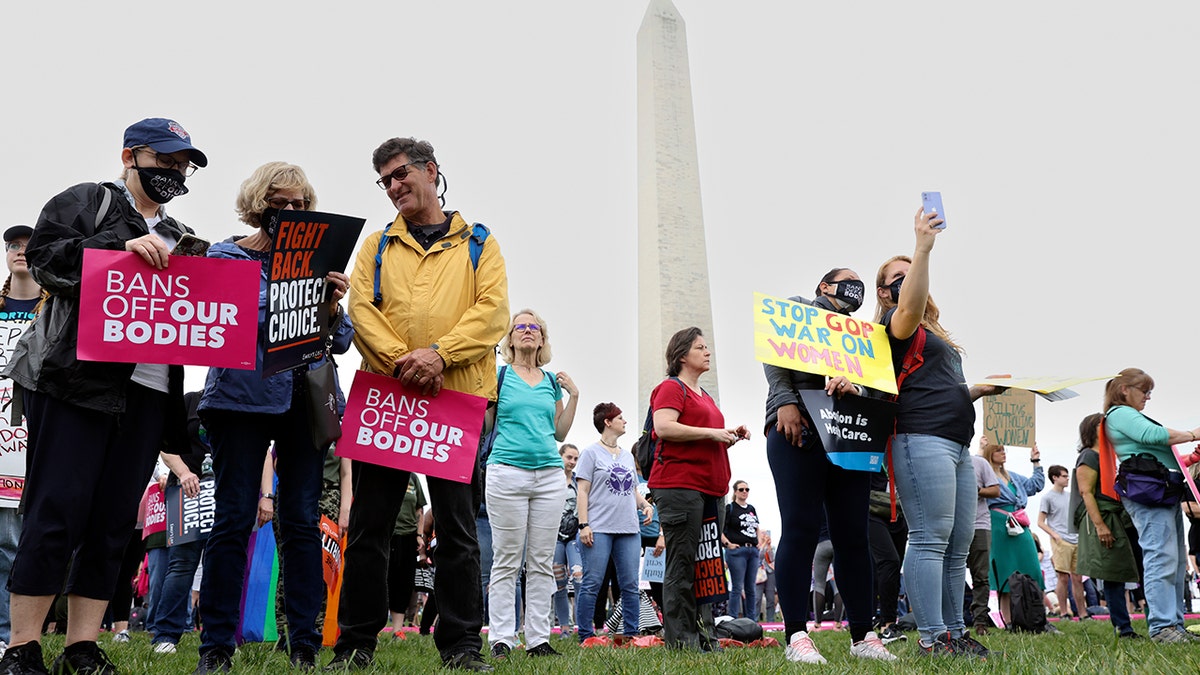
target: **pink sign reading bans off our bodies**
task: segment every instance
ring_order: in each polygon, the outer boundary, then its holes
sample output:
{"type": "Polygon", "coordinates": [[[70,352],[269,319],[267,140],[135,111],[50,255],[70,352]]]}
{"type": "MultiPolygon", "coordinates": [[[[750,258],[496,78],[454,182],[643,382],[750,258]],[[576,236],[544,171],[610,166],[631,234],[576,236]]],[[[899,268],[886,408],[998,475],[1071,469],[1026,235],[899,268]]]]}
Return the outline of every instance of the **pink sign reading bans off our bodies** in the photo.
{"type": "Polygon", "coordinates": [[[343,435],[336,445],[337,456],[464,483],[470,482],[475,466],[487,399],[444,388],[436,397],[425,396],[417,389],[405,387],[396,379],[358,370],[355,375],[343,420],[343,435]]]}
{"type": "Polygon", "coordinates": [[[212,366],[240,369],[255,368],[261,266],[257,262],[171,255],[168,269],[156,270],[134,253],[92,249],[85,249],[80,290],[80,315],[77,353],[80,360],[138,363],[212,366]]]}

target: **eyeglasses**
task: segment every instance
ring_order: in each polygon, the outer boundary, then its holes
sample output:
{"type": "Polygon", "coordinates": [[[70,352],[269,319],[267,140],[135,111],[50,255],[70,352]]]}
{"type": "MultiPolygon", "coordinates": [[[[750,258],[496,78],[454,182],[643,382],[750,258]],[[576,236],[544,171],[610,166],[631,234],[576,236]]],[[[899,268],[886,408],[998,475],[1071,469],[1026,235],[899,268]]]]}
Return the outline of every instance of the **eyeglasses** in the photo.
{"type": "Polygon", "coordinates": [[[541,327],[535,323],[523,323],[514,325],[513,332],[526,332],[537,333],[541,331],[541,327]]]}
{"type": "Polygon", "coordinates": [[[5,247],[6,251],[11,252],[17,252],[26,250],[27,243],[13,241],[11,242],[7,242],[5,247]]]}
{"type": "Polygon", "coordinates": [[[178,170],[186,176],[192,176],[198,167],[188,160],[178,161],[170,154],[157,152],[148,146],[142,146],[134,149],[134,152],[143,151],[151,153],[155,156],[155,160],[158,167],[164,169],[171,169],[178,170]]]}
{"type": "Polygon", "coordinates": [[[743,492],[748,493],[750,488],[746,487],[741,487],[743,488],[738,488],[737,487],[736,492],[743,493],[743,492]]]}
{"type": "Polygon", "coordinates": [[[398,181],[402,181],[407,178],[410,172],[408,166],[421,166],[425,163],[417,162],[411,162],[399,167],[389,174],[386,174],[375,182],[380,188],[385,190],[389,188],[393,180],[398,181]]]}
{"type": "Polygon", "coordinates": [[[1134,388],[1141,392],[1142,392],[1145,398],[1147,399],[1151,398],[1153,390],[1145,390],[1138,388],[1134,388]]]}
{"type": "Polygon", "coordinates": [[[289,200],[281,196],[273,196],[265,199],[265,201],[271,208],[282,209],[290,205],[295,210],[304,210],[309,206],[310,202],[307,198],[293,200],[289,200]]]}

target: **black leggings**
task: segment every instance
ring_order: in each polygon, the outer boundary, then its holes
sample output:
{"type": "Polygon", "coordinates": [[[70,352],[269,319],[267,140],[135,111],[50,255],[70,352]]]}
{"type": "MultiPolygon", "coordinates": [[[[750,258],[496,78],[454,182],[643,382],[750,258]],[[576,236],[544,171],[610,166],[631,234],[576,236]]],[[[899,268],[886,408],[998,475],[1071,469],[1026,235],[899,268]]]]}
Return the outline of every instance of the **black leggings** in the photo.
{"type": "Polygon", "coordinates": [[[779,603],[784,616],[786,637],[804,628],[809,610],[813,560],[820,529],[820,510],[825,509],[831,541],[834,547],[834,571],[844,601],[853,641],[860,641],[871,628],[874,611],[873,578],[867,526],[870,480],[869,472],[844,470],[830,463],[821,445],[815,439],[802,448],[791,445],[784,435],[772,428],[767,435],[767,456],[774,478],[782,525],[776,559],[776,580],[779,603]]]}

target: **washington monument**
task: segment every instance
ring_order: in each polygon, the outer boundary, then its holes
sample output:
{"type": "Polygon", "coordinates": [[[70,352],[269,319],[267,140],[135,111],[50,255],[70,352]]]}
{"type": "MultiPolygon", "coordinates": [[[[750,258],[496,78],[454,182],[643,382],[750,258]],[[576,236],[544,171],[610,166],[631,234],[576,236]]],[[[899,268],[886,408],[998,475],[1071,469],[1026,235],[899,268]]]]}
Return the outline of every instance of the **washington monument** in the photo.
{"type": "Polygon", "coordinates": [[[637,48],[639,277],[639,393],[641,409],[646,409],[651,391],[665,376],[664,352],[669,338],[677,331],[690,326],[700,326],[713,353],[710,370],[700,378],[701,386],[719,402],[716,358],[704,226],[702,218],[696,142],[684,21],[670,0],[651,0],[638,33],[637,48]]]}

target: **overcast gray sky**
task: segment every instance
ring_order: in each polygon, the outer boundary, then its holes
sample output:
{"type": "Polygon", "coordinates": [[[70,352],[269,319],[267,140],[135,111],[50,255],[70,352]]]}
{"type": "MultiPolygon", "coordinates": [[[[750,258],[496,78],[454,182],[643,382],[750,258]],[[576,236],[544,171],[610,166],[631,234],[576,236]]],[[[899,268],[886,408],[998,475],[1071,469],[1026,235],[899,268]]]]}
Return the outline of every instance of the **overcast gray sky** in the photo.
{"type": "MultiPolygon", "coordinates": [[[[969,379],[993,373],[1099,375],[1138,365],[1157,378],[1148,414],[1172,427],[1197,426],[1194,287],[1197,131],[1194,93],[1197,9],[1190,3],[824,3],[675,1],[687,27],[723,407],[730,424],[747,423],[757,434],[731,451],[735,476],[752,482],[751,498],[770,527],[779,524],[761,433],[765,385],[752,349],[751,294],[808,295],[828,268],[848,265],[869,281],[885,257],[913,251],[912,220],[923,190],[942,190],[949,226],[932,254],[932,290],[946,326],[966,348],[969,379]]],[[[590,409],[598,401],[615,400],[635,428],[645,413],[636,407],[636,33],[646,7],[644,0],[596,2],[254,3],[19,3],[7,9],[0,36],[5,107],[0,132],[0,225],[34,221],[45,200],[71,184],[116,177],[123,128],[144,116],[169,116],[181,122],[211,159],[169,211],[212,241],[245,232],[232,211],[237,188],[255,167],[274,159],[301,164],[317,188],[320,209],[366,217],[364,236],[392,219],[395,211],[374,182],[369,153],[388,136],[411,135],[432,141],[449,182],[448,206],[490,226],[507,258],[512,306],[537,308],[551,324],[556,368],[571,372],[583,395],[571,441],[591,444],[590,409]]],[[[1078,420],[1100,406],[1102,384],[1082,385],[1076,400],[1038,406],[1039,437],[1046,464],[1073,462],[1078,420]]],[[[1028,471],[1025,453],[1013,452],[1011,469],[1028,471]]]]}

